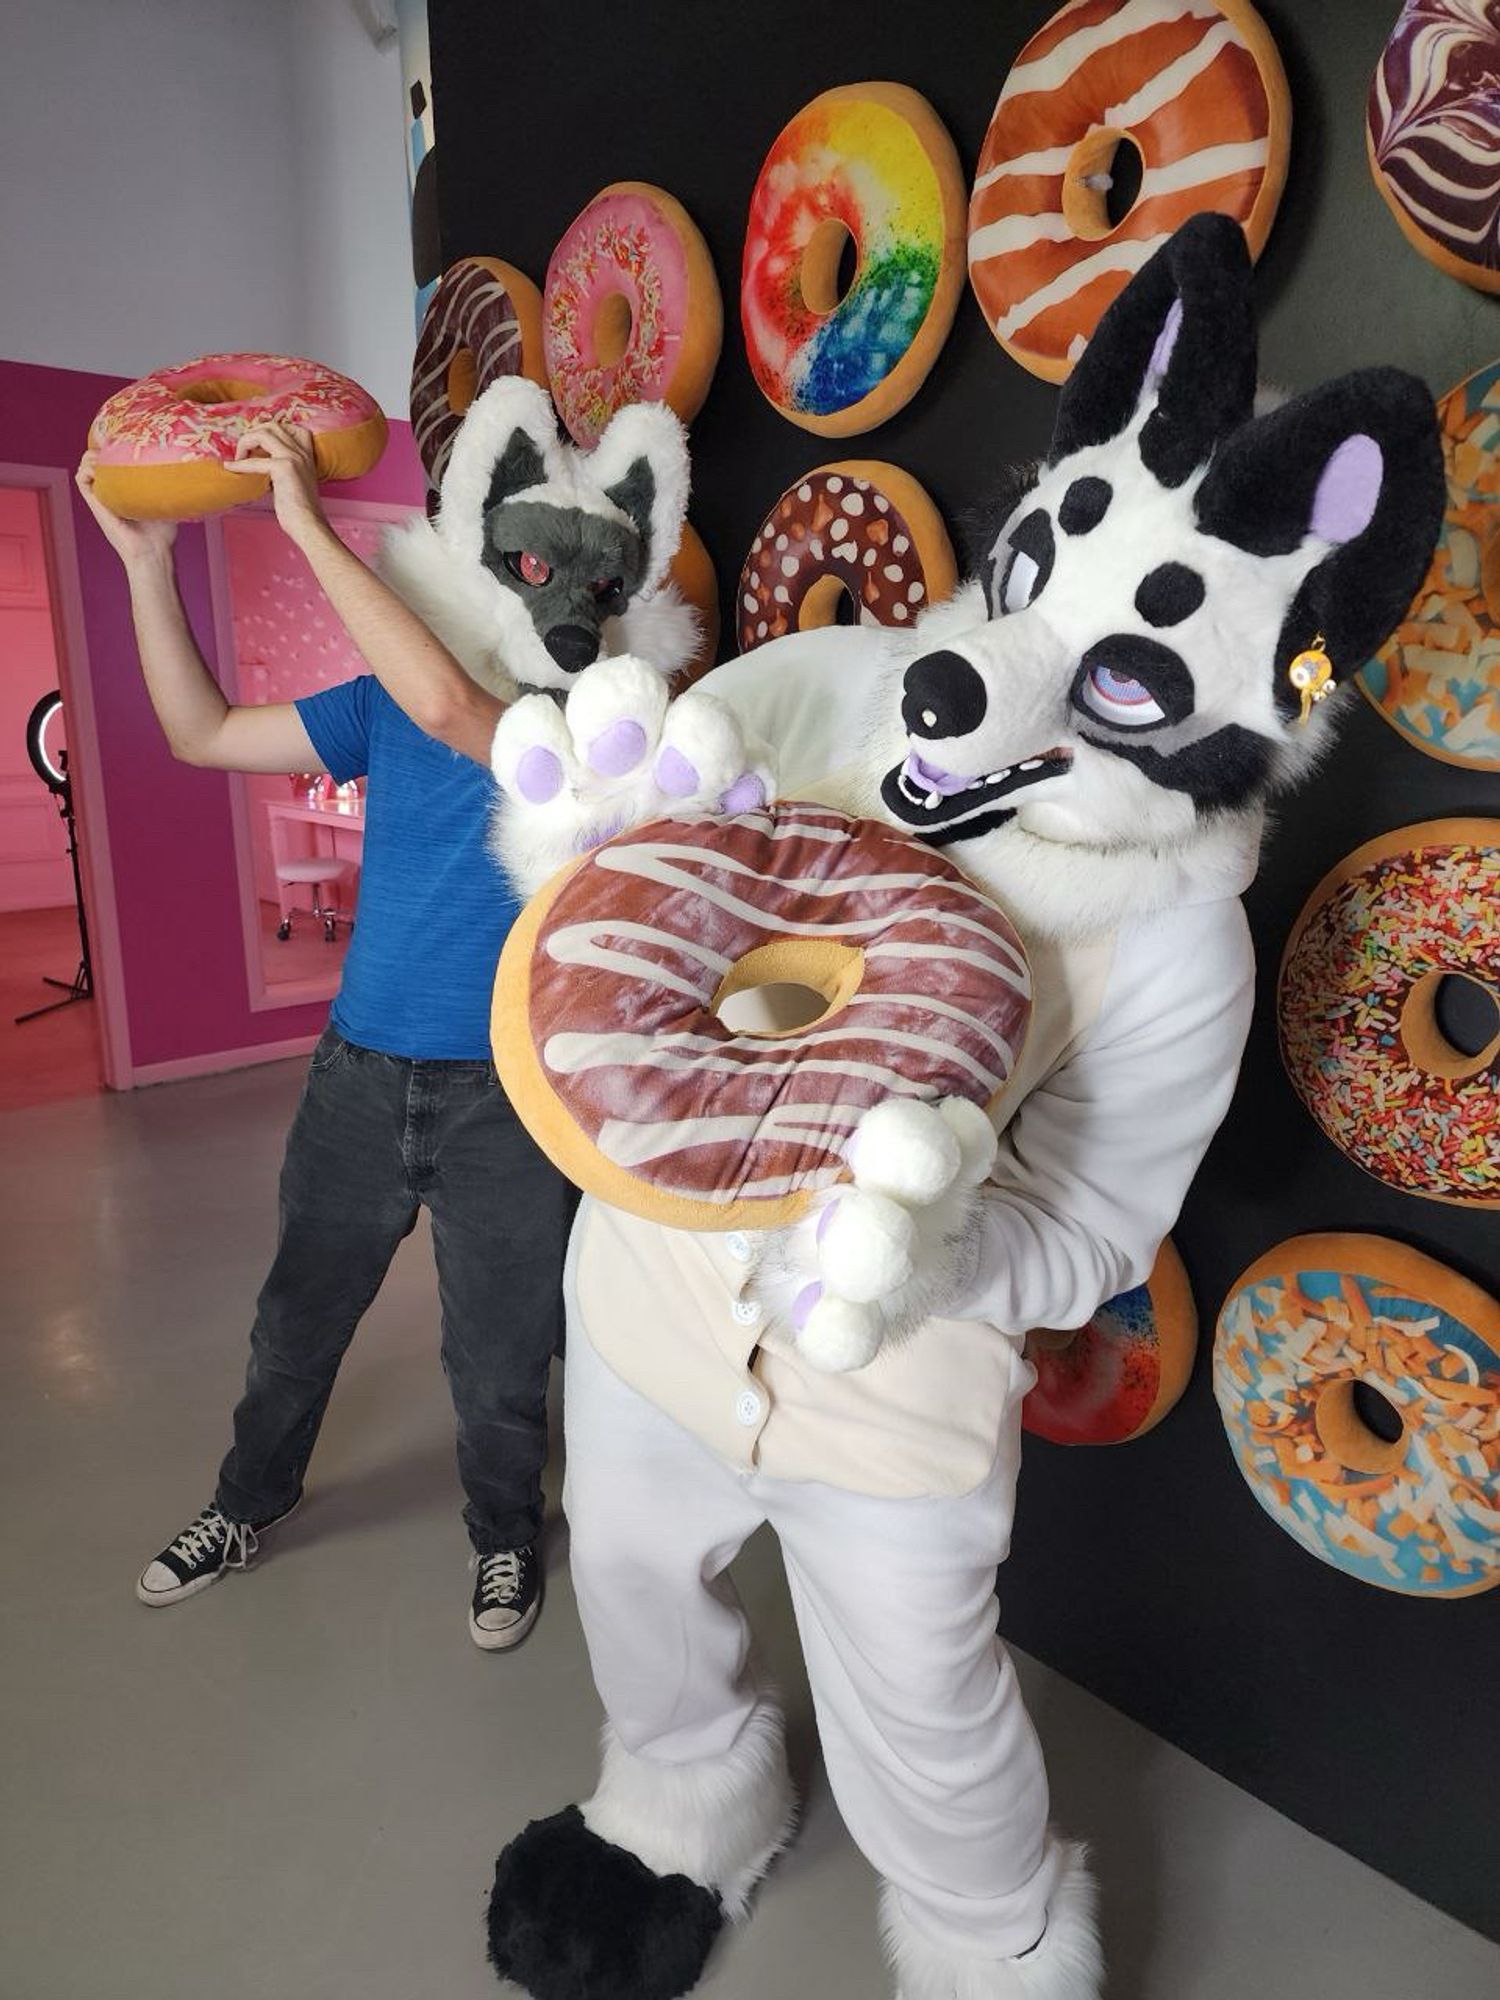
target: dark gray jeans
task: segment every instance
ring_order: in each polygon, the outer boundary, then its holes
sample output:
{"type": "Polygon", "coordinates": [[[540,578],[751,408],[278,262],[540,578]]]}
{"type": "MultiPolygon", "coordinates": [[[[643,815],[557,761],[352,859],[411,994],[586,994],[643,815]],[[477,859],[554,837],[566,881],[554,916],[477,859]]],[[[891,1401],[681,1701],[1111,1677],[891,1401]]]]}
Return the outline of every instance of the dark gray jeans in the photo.
{"type": "Polygon", "coordinates": [[[561,1336],[561,1268],[576,1195],[526,1135],[488,1063],[412,1060],[358,1048],[328,1028],[314,1053],[305,1091],[289,1135],[280,1186],[280,1228],[276,1258],[258,1302],[245,1393],[234,1415],[234,1443],[221,1468],[216,1502],[232,1520],[262,1523],[284,1512],[298,1496],[344,1351],[422,1204],[430,1210],[441,1308],[441,1356],[457,1415],[457,1455],[470,1540],[482,1555],[535,1541],[541,1526],[548,1364],[561,1336]]]}

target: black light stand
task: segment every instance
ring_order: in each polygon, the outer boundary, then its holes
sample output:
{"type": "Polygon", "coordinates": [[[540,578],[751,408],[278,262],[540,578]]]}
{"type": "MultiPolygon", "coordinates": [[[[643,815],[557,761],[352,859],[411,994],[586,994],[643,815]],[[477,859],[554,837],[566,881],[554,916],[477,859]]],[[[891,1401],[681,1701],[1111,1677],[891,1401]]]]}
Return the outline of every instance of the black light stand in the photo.
{"type": "Polygon", "coordinates": [[[55,763],[44,740],[47,725],[62,706],[60,693],[55,691],[41,699],[32,710],[26,728],[27,752],[33,767],[53,795],[66,828],[80,937],[81,957],[73,981],[66,982],[43,975],[43,983],[62,991],[64,998],[14,1017],[16,1026],[93,996],[91,955],[82,888],[76,828],[66,750],[58,750],[55,763]]]}

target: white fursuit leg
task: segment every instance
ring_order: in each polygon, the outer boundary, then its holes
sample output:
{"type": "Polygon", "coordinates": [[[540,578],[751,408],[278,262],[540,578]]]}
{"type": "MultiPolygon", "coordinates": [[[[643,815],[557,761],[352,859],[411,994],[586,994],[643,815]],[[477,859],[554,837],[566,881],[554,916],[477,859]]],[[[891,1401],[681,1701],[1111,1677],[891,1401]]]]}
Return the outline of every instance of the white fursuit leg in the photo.
{"type": "Polygon", "coordinates": [[[914,1926],[892,1885],[883,1885],[881,1919],[887,1952],[898,1979],[897,2000],[1098,2000],[1102,1992],[1103,1964],[1096,1919],[1096,1894],[1082,1845],[1069,1843],[1062,1846],[1062,1871],[1048,1907],[1045,1933],[1036,1947],[1019,1958],[987,1959],[973,1955],[972,1948],[948,1949],[914,1926]]]}
{"type": "Polygon", "coordinates": [[[625,1749],[607,1725],[603,1737],[603,1766],[597,1791],[581,1808],[585,1824],[601,1839],[631,1851],[659,1876],[681,1874],[717,1894],[730,1921],[743,1919],[752,1890],[793,1833],[796,1807],[784,1753],[782,1716],[776,1707],[763,1699],[754,1709],[733,1748],[725,1755],[675,1765],[638,1756],[625,1749]]]}

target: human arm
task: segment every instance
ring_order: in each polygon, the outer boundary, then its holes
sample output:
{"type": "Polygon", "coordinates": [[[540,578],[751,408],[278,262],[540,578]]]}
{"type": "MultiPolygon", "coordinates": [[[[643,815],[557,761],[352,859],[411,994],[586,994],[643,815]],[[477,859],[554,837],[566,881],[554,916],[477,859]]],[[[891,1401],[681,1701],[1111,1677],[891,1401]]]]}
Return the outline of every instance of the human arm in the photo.
{"type": "Polygon", "coordinates": [[[148,695],[171,750],[180,761],[204,767],[266,773],[320,771],[325,768],[293,704],[237,706],[228,703],[203,658],[192,633],[177,589],[173,553],[175,523],[129,521],[110,512],[95,495],[93,453],[86,453],[75,476],[78,489],[125,568],[139,655],[148,695]]]}
{"type": "Polygon", "coordinates": [[[977,1216],[977,1253],[967,1282],[943,1308],[944,1316],[985,1321],[1008,1333],[1082,1326],[1106,1299],[1144,1281],[1231,1100],[1253,1001],[1253,958],[1244,915],[1236,901],[1170,911],[1123,932],[1097,1022],[1081,1048],[1030,1094],[1005,1134],[977,1216]]]}
{"type": "Polygon", "coordinates": [[[376,679],[422,732],[487,767],[496,725],[505,705],[477,685],[409,607],[341,541],[328,522],[319,500],[310,435],[304,430],[270,423],[247,431],[239,444],[236,467],[271,479],[278,522],[309,563],[317,581],[376,679]]]}

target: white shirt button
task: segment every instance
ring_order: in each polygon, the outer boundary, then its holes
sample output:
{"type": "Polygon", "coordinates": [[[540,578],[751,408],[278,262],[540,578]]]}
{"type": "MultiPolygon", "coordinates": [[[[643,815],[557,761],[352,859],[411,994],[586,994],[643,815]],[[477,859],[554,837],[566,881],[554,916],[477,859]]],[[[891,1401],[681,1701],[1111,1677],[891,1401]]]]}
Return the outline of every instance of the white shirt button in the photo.
{"type": "Polygon", "coordinates": [[[732,1306],[733,1317],[739,1324],[747,1327],[756,1325],[762,1317],[762,1309],[759,1303],[752,1299],[740,1298],[735,1300],[732,1306]]]}
{"type": "Polygon", "coordinates": [[[762,1400],[757,1394],[747,1389],[740,1392],[736,1399],[735,1408],[735,1415],[738,1422],[748,1428],[753,1427],[759,1422],[762,1412],[762,1400]]]}
{"type": "Polygon", "coordinates": [[[742,1263],[750,1262],[754,1254],[753,1246],[748,1235],[742,1232],[733,1232],[726,1237],[726,1249],[735,1260],[742,1263]]]}

